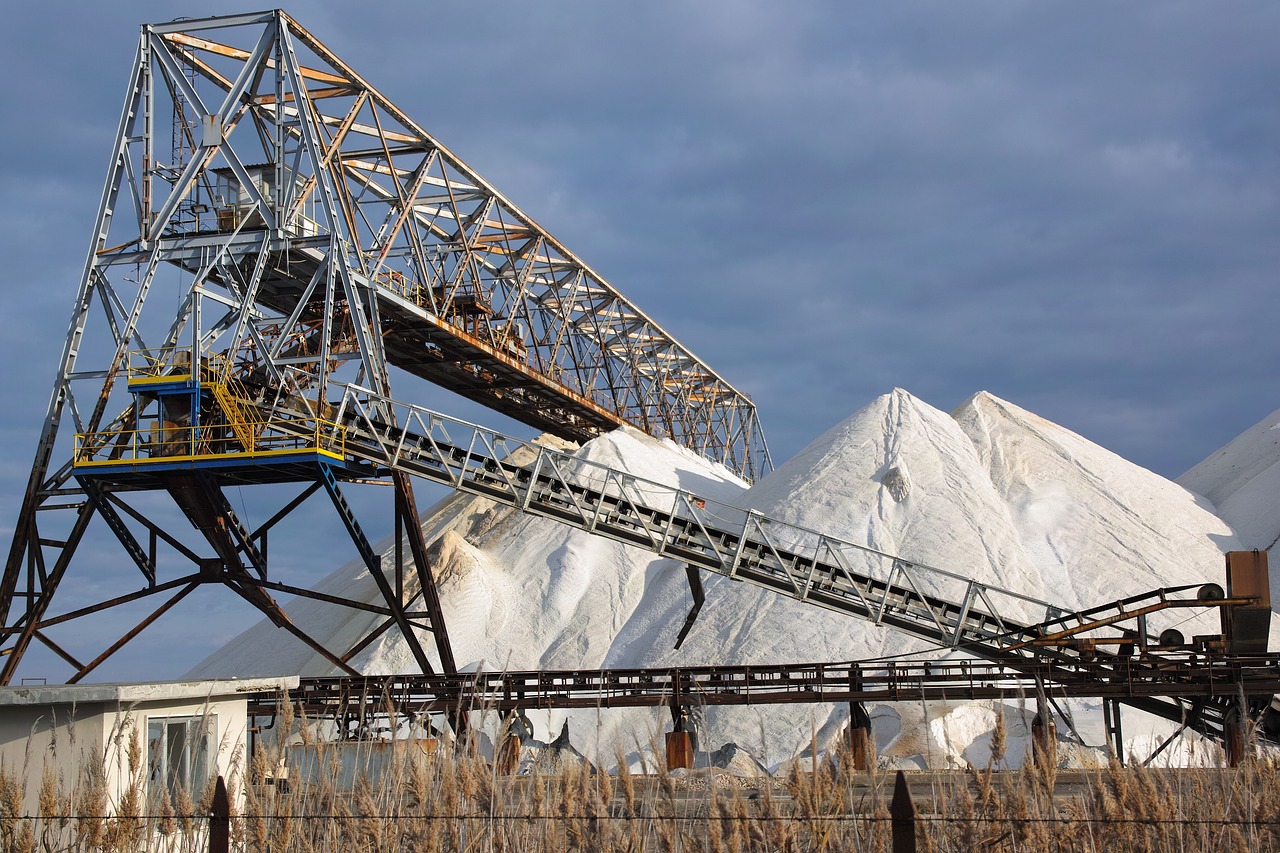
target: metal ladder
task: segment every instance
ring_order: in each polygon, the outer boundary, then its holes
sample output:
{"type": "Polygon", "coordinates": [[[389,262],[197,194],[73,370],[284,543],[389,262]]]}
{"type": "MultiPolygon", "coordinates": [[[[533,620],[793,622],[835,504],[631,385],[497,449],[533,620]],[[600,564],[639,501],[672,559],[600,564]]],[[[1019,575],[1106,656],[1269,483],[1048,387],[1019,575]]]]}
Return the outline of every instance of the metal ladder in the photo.
{"type": "Polygon", "coordinates": [[[235,378],[228,374],[217,380],[204,383],[210,387],[219,406],[223,411],[232,430],[246,453],[252,453],[257,445],[258,425],[252,419],[253,406],[244,398],[243,388],[235,378]]]}

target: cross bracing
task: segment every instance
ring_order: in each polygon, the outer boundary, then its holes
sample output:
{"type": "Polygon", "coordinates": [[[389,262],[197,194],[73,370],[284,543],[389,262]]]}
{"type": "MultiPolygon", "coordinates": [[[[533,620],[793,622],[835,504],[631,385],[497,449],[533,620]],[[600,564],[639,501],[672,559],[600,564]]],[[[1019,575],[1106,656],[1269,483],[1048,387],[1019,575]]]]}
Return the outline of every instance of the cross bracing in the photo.
{"type": "Polygon", "coordinates": [[[127,109],[133,125],[116,149],[120,158],[109,191],[131,195],[139,227],[97,245],[96,269],[166,261],[186,268],[201,284],[226,291],[252,322],[260,310],[295,323],[318,316],[313,304],[329,287],[345,292],[354,322],[347,343],[358,353],[370,386],[382,387],[390,364],[548,431],[579,442],[624,422],[689,447],[752,478],[770,467],[754,404],[284,13],[258,15],[146,27],[127,109]],[[175,110],[176,162],[158,162],[153,103],[167,94],[175,110]]]}
{"type": "MultiPolygon", "coordinates": [[[[192,583],[225,582],[277,623],[291,629],[251,530],[232,513],[218,524],[230,485],[300,482],[331,497],[361,554],[373,560],[337,486],[362,478],[339,464],[344,454],[319,442],[330,406],[352,384],[413,398],[415,379],[427,380],[547,432],[579,442],[624,424],[676,441],[751,478],[770,468],[754,404],[286,14],[272,11],[143,26],[137,45],[92,234],[43,428],[0,589],[0,681],[8,681],[28,644],[42,641],[83,677],[100,661],[74,656],[46,634],[49,606],[94,515],[102,517],[148,585],[125,596],[174,595],[144,620],[147,625],[191,590],[165,580],[154,552],[167,546],[196,569],[192,583]],[[164,445],[174,472],[152,488],[168,492],[217,557],[208,557],[120,493],[70,465],[78,452],[122,454],[137,445],[164,445]],[[303,443],[279,424],[302,410],[314,419],[315,440],[303,443]]],[[[387,577],[387,621],[408,635],[420,668],[432,666],[410,630],[415,625],[437,633],[436,665],[448,670],[452,661],[416,525],[410,480],[396,477],[396,508],[411,541],[415,578],[387,577]]],[[[341,669],[358,649],[325,650],[341,669]]]]}
{"type": "MultiPolygon", "coordinates": [[[[1194,655],[1173,655],[1154,668],[1134,659],[1063,666],[1047,660],[1016,667],[982,661],[867,661],[769,665],[516,672],[482,672],[451,675],[344,678],[303,678],[289,696],[297,716],[363,724],[367,730],[394,728],[396,719],[420,719],[428,713],[449,714],[476,709],[508,716],[533,709],[670,707],[678,720],[681,708],[742,705],[1000,700],[1033,698],[1048,705],[1062,698],[1097,697],[1109,703],[1122,702],[1210,736],[1225,739],[1228,720],[1212,711],[1245,697],[1265,702],[1280,689],[1280,660],[1275,655],[1206,657],[1194,655]]],[[[266,717],[278,714],[281,697],[260,697],[250,701],[251,713],[266,717]]],[[[1123,761],[1124,738],[1107,738],[1123,761]]],[[[1168,747],[1171,737],[1151,757],[1168,747]]]]}
{"type": "MultiPolygon", "coordinates": [[[[518,441],[397,400],[404,374],[429,380],[562,437],[581,440],[624,423],[675,440],[750,476],[770,464],[751,403],[280,11],[143,27],[91,240],[28,486],[0,588],[0,682],[9,682],[30,643],[43,643],[83,678],[203,584],[223,585],[348,675],[356,655],[389,632],[399,632],[423,673],[455,669],[410,485],[411,475],[441,482],[683,561],[691,570],[716,573],[1023,668],[1038,660],[1083,661],[1086,647],[1070,638],[1112,625],[1111,616],[1061,613],[1043,602],[927,567],[540,449],[527,467],[511,461],[518,441]],[[305,500],[324,492],[382,595],[380,603],[353,602],[279,578],[267,551],[267,534],[305,500]],[[56,614],[51,604],[94,517],[99,515],[138,572],[135,588],[56,614]],[[361,609],[371,626],[343,648],[326,648],[292,622],[276,593],[361,609]],[[116,605],[158,602],[136,625],[92,659],[62,646],[49,630],[116,605]],[[397,535],[390,565],[373,550],[343,491],[368,480],[393,483],[397,535]],[[224,491],[233,485],[301,485],[257,527],[240,518],[224,491]],[[193,545],[134,500],[149,493],[166,494],[198,534],[193,545]],[[1066,636],[1071,642],[1044,646],[1045,636],[1066,636]]],[[[1249,605],[1229,599],[1212,605],[1168,591],[1122,614],[1126,619],[1173,607],[1249,605]]],[[[1196,709],[1200,719],[1226,719],[1222,703],[1196,709]]]]}

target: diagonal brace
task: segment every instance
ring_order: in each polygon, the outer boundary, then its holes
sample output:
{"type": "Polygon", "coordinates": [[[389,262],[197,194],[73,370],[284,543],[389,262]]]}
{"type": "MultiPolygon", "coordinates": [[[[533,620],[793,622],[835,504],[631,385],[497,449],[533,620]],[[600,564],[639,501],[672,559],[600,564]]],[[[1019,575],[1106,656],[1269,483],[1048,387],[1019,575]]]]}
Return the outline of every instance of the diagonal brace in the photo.
{"type": "Polygon", "coordinates": [[[110,501],[108,490],[93,477],[75,477],[88,498],[116,536],[147,579],[149,587],[156,584],[156,569],[153,557],[145,551],[129,529],[128,529],[110,501]]]}
{"type": "MultiPolygon", "coordinates": [[[[392,473],[394,478],[397,528],[395,533],[398,544],[402,528],[407,540],[418,578],[420,592],[431,622],[431,627],[443,671],[448,674],[456,673],[457,669],[444,621],[442,609],[435,580],[430,566],[410,478],[403,472],[397,471],[392,473]]],[[[396,572],[402,572],[401,563],[397,559],[396,572]]]]}
{"type": "Polygon", "coordinates": [[[430,674],[434,671],[419,641],[406,613],[402,602],[382,571],[380,558],[369,543],[352,510],[339,489],[337,479],[331,467],[325,464],[319,464],[320,478],[361,557],[382,594],[416,661],[424,674],[430,674]]]}
{"type": "Polygon", "coordinates": [[[675,643],[674,648],[678,650],[686,638],[700,612],[705,600],[705,594],[698,570],[693,565],[686,565],[686,571],[693,600],[693,604],[679,633],[675,643]]]}

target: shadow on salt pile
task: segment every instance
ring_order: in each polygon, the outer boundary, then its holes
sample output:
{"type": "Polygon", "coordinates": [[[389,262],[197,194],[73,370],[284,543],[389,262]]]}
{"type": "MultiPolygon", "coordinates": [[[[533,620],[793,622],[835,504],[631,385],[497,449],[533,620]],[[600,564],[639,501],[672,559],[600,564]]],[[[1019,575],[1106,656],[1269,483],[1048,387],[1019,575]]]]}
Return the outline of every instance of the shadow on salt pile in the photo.
{"type": "Polygon", "coordinates": [[[569,720],[565,720],[558,736],[550,742],[545,742],[533,737],[533,727],[527,716],[522,714],[510,720],[508,732],[494,759],[495,765],[500,772],[520,776],[560,776],[570,769],[575,771],[585,767],[590,774],[598,773],[597,768],[578,750],[570,743],[569,720]]]}

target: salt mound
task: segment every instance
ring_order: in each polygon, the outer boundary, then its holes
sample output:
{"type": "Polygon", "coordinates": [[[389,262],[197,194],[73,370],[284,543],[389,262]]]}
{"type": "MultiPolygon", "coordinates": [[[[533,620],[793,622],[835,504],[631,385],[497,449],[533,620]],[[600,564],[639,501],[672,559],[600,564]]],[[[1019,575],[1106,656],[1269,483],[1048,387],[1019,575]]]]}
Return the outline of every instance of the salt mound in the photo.
{"type": "MultiPolygon", "coordinates": [[[[1274,509],[1280,502],[1280,410],[1273,413],[1212,454],[1177,479],[1178,483],[1212,502],[1217,512],[1234,530],[1242,548],[1272,551],[1280,538],[1280,516],[1274,509]]],[[[1273,575],[1273,601],[1280,605],[1280,580],[1273,575]]]]}
{"type": "MultiPolygon", "coordinates": [[[[976,577],[1036,594],[1043,591],[1035,568],[1018,552],[1016,531],[1003,519],[1004,509],[981,468],[973,448],[953,420],[899,389],[879,398],[831,430],[741,495],[738,502],[773,518],[920,562],[956,566],[976,577]]],[[[708,600],[682,651],[683,658],[759,664],[874,657],[924,647],[910,637],[716,576],[707,581],[708,600]]],[[[675,619],[689,608],[684,595],[666,618],[675,619]]]]}
{"type": "MultiPolygon", "coordinates": [[[[1054,603],[1079,610],[1132,594],[1164,587],[1221,580],[1223,569],[1223,552],[1241,547],[1230,527],[1182,487],[1021,408],[982,391],[961,405],[953,416],[972,443],[1017,532],[1022,551],[1041,571],[1054,603]]],[[[1184,634],[1213,631],[1218,617],[1212,613],[1184,626],[1184,634]]]]}
{"type": "Polygon", "coordinates": [[[947,569],[1034,597],[1044,597],[1046,590],[1038,569],[1022,552],[1018,532],[971,441],[953,418],[896,388],[827,432],[756,485],[746,495],[747,504],[764,514],[916,562],[947,569]]]}
{"type": "MultiPolygon", "coordinates": [[[[749,489],[725,469],[672,444],[625,428],[597,438],[577,452],[580,457],[788,522],[1072,608],[1093,605],[1173,583],[1221,580],[1221,550],[1238,546],[1228,527],[1186,491],[1063,429],[987,394],[978,394],[949,416],[897,388],[854,413],[749,489]]],[[[681,650],[671,647],[691,603],[682,564],[475,497],[455,493],[432,508],[423,519],[455,656],[462,669],[548,669],[751,664],[875,658],[924,651],[926,642],[719,577],[706,578],[707,602],[681,650]]],[[[837,739],[848,720],[847,706],[709,707],[699,729],[704,750],[732,741],[770,766],[837,739]]],[[[936,714],[891,725],[881,708],[871,712],[878,746],[901,764],[955,763],[980,752],[980,729],[994,718],[987,712],[947,709],[951,722],[939,730],[936,714]]],[[[666,708],[600,711],[537,711],[528,715],[539,737],[549,742],[568,720],[574,745],[595,760],[611,761],[617,746],[641,748],[670,725],[666,708]]],[[[326,660],[263,621],[199,664],[191,677],[333,673],[326,660]]],[[[292,618],[331,648],[348,648],[381,617],[371,614],[339,618],[331,606],[306,599],[285,605],[292,618]]],[[[354,667],[371,674],[415,671],[404,641],[389,632],[354,659],[354,667]]],[[[352,563],[333,572],[318,586],[330,594],[375,604],[380,596],[362,565],[352,563]]],[[[384,565],[391,565],[390,543],[383,543],[384,565]]]]}

